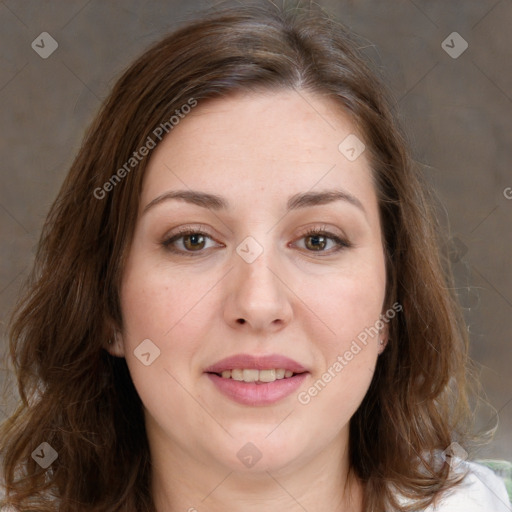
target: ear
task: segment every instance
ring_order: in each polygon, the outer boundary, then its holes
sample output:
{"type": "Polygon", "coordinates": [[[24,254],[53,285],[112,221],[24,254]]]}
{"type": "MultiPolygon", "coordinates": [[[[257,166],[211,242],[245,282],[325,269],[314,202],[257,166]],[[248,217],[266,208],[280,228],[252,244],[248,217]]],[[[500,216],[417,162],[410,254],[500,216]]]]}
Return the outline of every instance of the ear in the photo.
{"type": "Polygon", "coordinates": [[[380,354],[384,351],[387,346],[389,339],[389,326],[388,322],[383,322],[384,326],[380,330],[379,328],[378,345],[378,353],[380,354]]]}
{"type": "Polygon", "coordinates": [[[110,354],[115,357],[123,357],[125,356],[123,335],[122,330],[113,319],[109,318],[106,323],[106,333],[105,339],[103,343],[103,348],[110,354]]]}

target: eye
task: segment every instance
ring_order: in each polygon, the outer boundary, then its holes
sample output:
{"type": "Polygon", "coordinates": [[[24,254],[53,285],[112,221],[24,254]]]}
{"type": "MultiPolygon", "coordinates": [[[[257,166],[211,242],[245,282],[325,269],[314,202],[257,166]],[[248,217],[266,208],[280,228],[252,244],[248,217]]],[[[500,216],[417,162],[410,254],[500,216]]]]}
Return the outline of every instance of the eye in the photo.
{"type": "Polygon", "coordinates": [[[206,232],[196,229],[185,228],[181,230],[176,234],[169,237],[162,241],[162,246],[168,251],[189,256],[193,256],[193,253],[202,253],[204,249],[212,248],[212,245],[207,246],[208,241],[214,241],[206,232]]]}
{"type": "MultiPolygon", "coordinates": [[[[224,245],[216,243],[210,235],[201,229],[184,228],[164,240],[160,243],[167,251],[181,255],[192,256],[204,254],[205,250],[214,247],[221,247],[224,245]],[[207,244],[211,241],[211,245],[207,244]]],[[[293,244],[309,252],[332,254],[352,246],[348,240],[344,239],[337,235],[322,228],[313,228],[304,233],[299,240],[304,240],[304,244],[302,247],[297,243],[293,244]]]]}
{"type": "Polygon", "coordinates": [[[334,253],[346,248],[348,248],[352,246],[348,240],[342,238],[324,229],[313,228],[304,233],[300,239],[305,241],[303,248],[310,252],[334,253]],[[326,248],[334,249],[332,250],[326,250],[326,248]]]}

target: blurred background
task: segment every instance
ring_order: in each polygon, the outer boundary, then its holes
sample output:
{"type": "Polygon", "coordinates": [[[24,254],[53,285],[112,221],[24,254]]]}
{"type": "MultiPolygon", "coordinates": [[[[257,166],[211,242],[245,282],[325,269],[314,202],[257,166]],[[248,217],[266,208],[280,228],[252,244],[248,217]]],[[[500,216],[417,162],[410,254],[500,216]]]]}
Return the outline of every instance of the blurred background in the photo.
{"type": "MultiPolygon", "coordinates": [[[[449,249],[459,295],[470,331],[471,351],[490,405],[478,407],[479,424],[484,428],[499,424],[494,441],[480,450],[478,458],[512,459],[512,170],[512,0],[318,0],[319,4],[340,22],[359,35],[364,52],[383,75],[395,99],[395,111],[411,143],[413,155],[437,193],[441,220],[449,231],[449,249]]],[[[186,0],[157,1],[41,0],[0,0],[0,156],[0,380],[10,387],[7,401],[0,403],[0,420],[8,415],[18,398],[7,358],[6,324],[20,288],[31,267],[39,234],[48,210],[81,143],[84,132],[119,74],[148,46],[213,2],[186,0]]]]}

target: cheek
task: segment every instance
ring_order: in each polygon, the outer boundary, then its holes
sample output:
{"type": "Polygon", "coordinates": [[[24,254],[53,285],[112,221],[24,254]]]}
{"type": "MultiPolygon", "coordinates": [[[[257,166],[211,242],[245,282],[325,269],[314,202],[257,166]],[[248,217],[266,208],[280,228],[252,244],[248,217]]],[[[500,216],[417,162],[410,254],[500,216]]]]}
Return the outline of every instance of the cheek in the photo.
{"type": "Polygon", "coordinates": [[[200,341],[205,338],[210,323],[207,315],[211,315],[212,305],[205,294],[212,285],[208,280],[200,283],[192,283],[174,274],[133,264],[127,270],[121,295],[121,303],[123,314],[123,335],[124,355],[135,387],[146,409],[150,411],[153,417],[166,418],[172,417],[176,410],[184,410],[186,405],[190,400],[190,396],[185,390],[191,389],[192,368],[200,341]],[[148,357],[142,355],[149,353],[148,357]]]}
{"type": "MultiPolygon", "coordinates": [[[[363,399],[371,382],[378,356],[378,328],[385,292],[385,271],[384,262],[374,258],[365,265],[359,265],[323,281],[323,287],[315,287],[309,291],[308,302],[325,327],[323,336],[311,334],[311,339],[315,341],[319,358],[317,366],[318,370],[312,377],[311,384],[298,399],[300,403],[308,407],[319,417],[330,416],[337,426],[344,424],[354,413],[363,399]]],[[[302,293],[308,293],[305,286],[302,293]]]]}
{"type": "Polygon", "coordinates": [[[373,329],[381,314],[385,293],[385,272],[384,265],[377,260],[366,265],[362,265],[323,277],[317,284],[305,281],[298,293],[302,296],[312,312],[323,324],[322,330],[325,334],[322,341],[324,350],[332,357],[348,349],[352,341],[360,335],[364,339],[367,332],[368,343],[376,344],[377,338],[373,329]]]}
{"type": "Polygon", "coordinates": [[[375,360],[373,356],[367,357],[370,350],[367,346],[347,364],[339,363],[343,369],[339,370],[334,363],[322,374],[312,380],[311,385],[299,394],[298,398],[303,415],[306,421],[316,423],[316,427],[321,429],[323,439],[334,439],[344,427],[346,427],[364,399],[373,377],[375,360]]]}
{"type": "Polygon", "coordinates": [[[183,330],[193,328],[189,321],[190,315],[194,315],[195,309],[201,309],[203,315],[202,300],[215,282],[206,275],[198,279],[192,279],[183,272],[145,265],[134,261],[127,269],[124,278],[125,285],[122,290],[121,297],[124,324],[127,336],[125,341],[132,345],[141,339],[154,337],[155,342],[168,346],[171,338],[175,344],[184,337],[176,335],[177,331],[184,335],[183,330]]]}
{"type": "Polygon", "coordinates": [[[134,259],[126,269],[121,296],[121,305],[123,313],[123,337],[124,353],[135,387],[145,403],[162,400],[172,408],[181,395],[179,382],[188,387],[194,376],[196,359],[200,346],[208,337],[214,321],[216,294],[215,283],[219,280],[207,275],[192,280],[183,273],[145,264],[143,257],[138,262],[134,259]],[[146,366],[140,353],[150,353],[150,365],[146,366]],[[140,348],[143,341],[147,347],[141,352],[140,348]],[[155,395],[155,389],[161,390],[162,395],[155,395]]]}
{"type": "Polygon", "coordinates": [[[364,398],[372,380],[378,356],[378,326],[375,325],[379,319],[384,297],[384,283],[380,282],[377,275],[369,274],[365,277],[341,278],[326,288],[325,294],[318,298],[318,307],[324,303],[322,320],[329,326],[329,331],[325,330],[325,336],[312,338],[316,340],[317,352],[320,358],[317,365],[318,371],[313,374],[309,385],[298,397],[298,401],[308,412],[308,417],[330,421],[324,426],[326,436],[335,436],[354,414],[364,398]],[[325,296],[330,293],[331,301],[325,301],[325,296]]]}

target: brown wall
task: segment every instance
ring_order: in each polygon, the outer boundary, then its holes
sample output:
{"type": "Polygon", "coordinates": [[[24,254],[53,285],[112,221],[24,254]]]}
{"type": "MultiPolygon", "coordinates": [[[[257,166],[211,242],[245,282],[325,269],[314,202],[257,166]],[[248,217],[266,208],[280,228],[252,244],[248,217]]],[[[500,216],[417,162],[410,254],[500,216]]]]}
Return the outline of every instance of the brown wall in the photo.
{"type": "MultiPolygon", "coordinates": [[[[423,164],[424,172],[437,191],[445,220],[449,222],[456,250],[453,255],[457,284],[471,333],[472,353],[480,365],[483,384],[492,405],[499,411],[500,426],[494,443],[482,450],[480,456],[512,459],[512,229],[512,102],[512,0],[324,0],[317,2],[365,39],[366,53],[382,68],[398,101],[397,110],[412,142],[415,157],[423,164]],[[455,59],[442,48],[442,41],[456,31],[468,42],[468,49],[455,59]]],[[[208,2],[186,1],[66,1],[6,0],[0,3],[1,64],[0,69],[0,156],[0,355],[5,346],[5,324],[18,290],[31,265],[35,245],[47,211],[78,148],[85,128],[120,71],[142,50],[186,18],[186,14],[208,2]],[[44,60],[30,46],[40,33],[47,32],[59,43],[56,51],[44,60]]],[[[461,48],[459,40],[446,39],[452,53],[461,48]]],[[[493,421],[493,413],[483,410],[482,419],[493,421]]],[[[0,419],[9,409],[9,404],[0,404],[0,419]]],[[[0,369],[0,378],[6,378],[7,372],[0,369]]]]}

